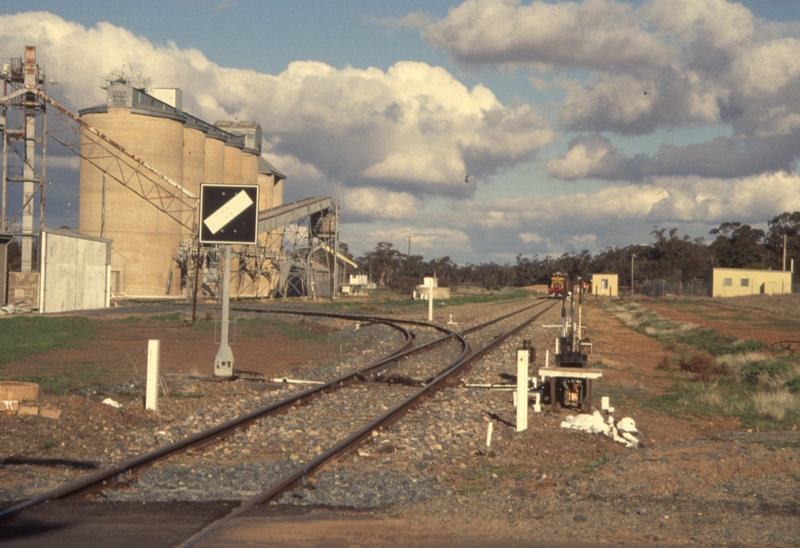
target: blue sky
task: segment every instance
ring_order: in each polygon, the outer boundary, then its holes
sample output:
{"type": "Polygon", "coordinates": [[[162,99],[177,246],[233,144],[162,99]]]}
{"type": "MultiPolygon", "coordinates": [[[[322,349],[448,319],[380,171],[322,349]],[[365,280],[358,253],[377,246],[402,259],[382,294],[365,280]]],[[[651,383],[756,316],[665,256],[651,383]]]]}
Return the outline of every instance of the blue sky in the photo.
{"type": "MultiPolygon", "coordinates": [[[[328,194],[342,201],[342,237],[357,254],[388,240],[404,251],[407,236],[412,234],[412,251],[428,258],[447,255],[459,262],[512,262],[517,254],[543,255],[648,242],[653,227],[673,227],[699,237],[726,220],[761,225],[783,211],[800,209],[795,151],[800,151],[800,101],[794,97],[800,78],[797,53],[800,42],[800,2],[777,1],[671,0],[550,2],[469,0],[462,2],[256,2],[207,0],[124,3],[94,2],[69,3],[32,0],[24,5],[36,14],[0,10],[0,58],[20,57],[26,44],[36,45],[49,77],[60,82],[47,92],[74,111],[103,102],[100,78],[114,68],[143,73],[157,87],[180,87],[187,111],[209,120],[244,116],[262,123],[267,158],[288,175],[286,199],[328,194]]],[[[65,158],[47,169],[54,179],[48,195],[48,225],[77,226],[77,162],[65,158]]]]}

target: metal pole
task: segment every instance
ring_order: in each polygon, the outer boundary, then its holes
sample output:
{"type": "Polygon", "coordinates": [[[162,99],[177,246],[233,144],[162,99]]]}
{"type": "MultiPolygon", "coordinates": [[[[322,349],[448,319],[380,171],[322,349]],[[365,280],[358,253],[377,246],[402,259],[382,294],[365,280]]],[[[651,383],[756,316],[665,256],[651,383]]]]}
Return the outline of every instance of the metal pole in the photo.
{"type": "MultiPolygon", "coordinates": [[[[196,319],[197,297],[199,280],[199,276],[201,264],[201,245],[198,236],[197,238],[197,245],[194,269],[194,276],[192,294],[192,326],[194,326],[196,319]]],[[[189,251],[189,255],[191,258],[191,254],[189,251]]]]}
{"type": "MultiPolygon", "coordinates": [[[[2,208],[0,211],[0,229],[7,230],[6,220],[7,198],[7,151],[8,137],[7,133],[8,113],[7,103],[5,101],[2,105],[2,114],[5,125],[2,129],[3,139],[2,162],[1,188],[2,196],[0,199],[2,202],[2,208]]],[[[3,96],[8,95],[7,91],[8,83],[7,79],[3,75],[3,96]]]]}
{"type": "Polygon", "coordinates": [[[632,254],[631,259],[631,297],[633,296],[634,292],[634,260],[636,256],[635,254],[632,254]]]}
{"type": "Polygon", "coordinates": [[[105,213],[106,199],[106,175],[104,172],[102,180],[101,205],[101,216],[100,237],[104,238],[105,225],[106,211],[105,213]]]}
{"type": "Polygon", "coordinates": [[[46,177],[46,147],[47,137],[46,114],[46,105],[42,103],[42,138],[41,160],[42,164],[40,180],[40,229],[45,229],[45,211],[46,177]]]}
{"type": "MultiPolygon", "coordinates": [[[[25,154],[23,169],[23,200],[24,204],[22,210],[22,232],[28,234],[32,233],[34,208],[33,203],[35,168],[35,153],[36,123],[34,110],[26,96],[24,110],[25,123],[24,132],[25,154]]],[[[32,272],[32,238],[25,235],[22,239],[22,257],[21,272],[32,272]]]]}
{"type": "Polygon", "coordinates": [[[338,297],[339,288],[338,261],[337,256],[339,249],[339,207],[337,203],[335,206],[334,227],[334,242],[333,265],[333,274],[334,278],[333,289],[331,297],[332,300],[338,297]]]}
{"type": "Polygon", "coordinates": [[[222,283],[222,310],[221,333],[221,343],[215,359],[214,370],[214,375],[218,377],[233,377],[233,372],[234,358],[228,342],[229,328],[229,311],[230,279],[230,264],[231,246],[226,243],[224,255],[224,271],[222,283]]]}
{"type": "Polygon", "coordinates": [[[784,234],[783,241],[783,255],[782,270],[786,272],[786,254],[787,240],[787,236],[788,235],[784,234]]]}

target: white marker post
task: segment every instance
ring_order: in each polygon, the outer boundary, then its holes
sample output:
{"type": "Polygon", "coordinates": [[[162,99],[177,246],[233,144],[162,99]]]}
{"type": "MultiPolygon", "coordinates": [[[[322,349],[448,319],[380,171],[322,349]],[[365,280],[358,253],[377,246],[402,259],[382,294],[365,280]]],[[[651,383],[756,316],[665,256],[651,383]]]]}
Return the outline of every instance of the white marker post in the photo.
{"type": "Polygon", "coordinates": [[[432,283],[429,287],[429,294],[428,317],[428,322],[432,322],[433,320],[433,285],[432,283]]]}
{"type": "Polygon", "coordinates": [[[148,354],[146,388],[146,393],[145,408],[158,412],[158,392],[160,368],[160,340],[148,340],[148,354]]]}
{"type": "Polygon", "coordinates": [[[516,395],[517,405],[516,432],[527,430],[528,426],[528,382],[529,374],[530,352],[530,348],[521,348],[517,350],[517,388],[516,395]]]}

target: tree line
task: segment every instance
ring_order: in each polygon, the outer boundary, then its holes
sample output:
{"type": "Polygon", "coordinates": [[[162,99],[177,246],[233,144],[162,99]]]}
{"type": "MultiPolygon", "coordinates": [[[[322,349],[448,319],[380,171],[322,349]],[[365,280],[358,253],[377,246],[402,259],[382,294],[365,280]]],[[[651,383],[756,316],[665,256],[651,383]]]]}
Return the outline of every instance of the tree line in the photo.
{"type": "Polygon", "coordinates": [[[647,245],[633,244],[622,248],[611,246],[593,255],[584,250],[579,253],[565,253],[558,257],[517,255],[515,264],[473,264],[457,265],[447,256],[426,261],[423,256],[404,254],[389,242],[379,242],[374,250],[354,258],[361,271],[368,273],[372,282],[405,293],[412,291],[424,276],[436,276],[441,286],[477,285],[493,291],[503,287],[520,287],[548,283],[553,272],[565,272],[572,280],[595,273],[618,274],[620,286],[630,286],[632,272],[637,283],[643,280],[664,279],[686,283],[707,281],[713,268],[738,268],[783,270],[785,241],[786,270],[792,258],[800,259],[800,212],[784,212],[770,220],[766,231],[737,222],[724,222],[709,232],[710,240],[678,234],[678,228],[652,230],[653,242],[647,245]]]}

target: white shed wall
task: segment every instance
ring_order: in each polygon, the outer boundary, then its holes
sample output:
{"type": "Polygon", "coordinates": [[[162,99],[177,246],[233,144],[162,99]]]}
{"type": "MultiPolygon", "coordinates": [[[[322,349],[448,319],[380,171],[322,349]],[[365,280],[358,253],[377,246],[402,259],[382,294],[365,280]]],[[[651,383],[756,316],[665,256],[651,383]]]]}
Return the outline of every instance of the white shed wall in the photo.
{"type": "Polygon", "coordinates": [[[108,280],[110,253],[110,241],[83,237],[76,235],[44,231],[42,235],[43,245],[41,276],[42,288],[40,292],[41,296],[40,312],[57,312],[103,308],[107,306],[109,293],[108,280]]]}

